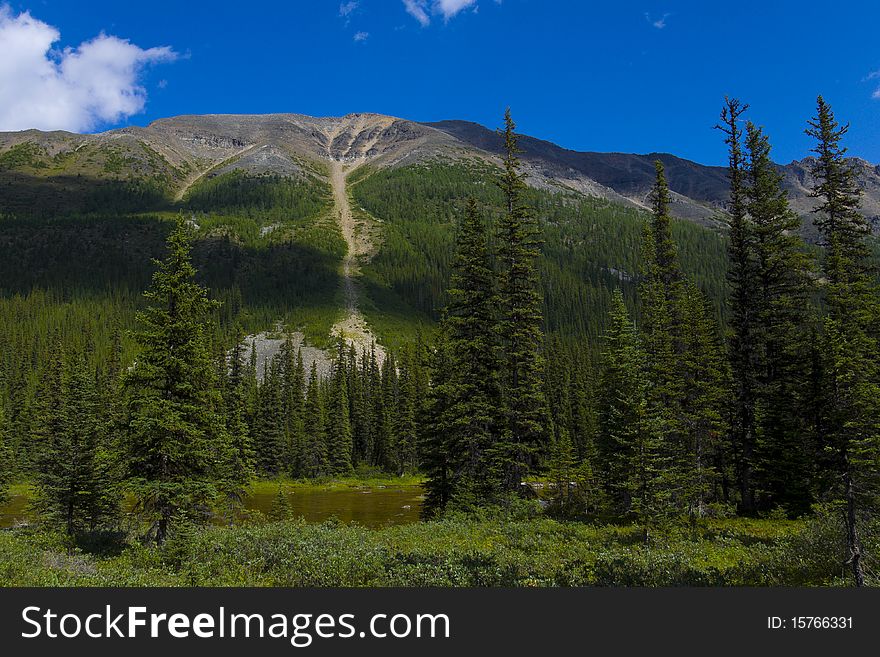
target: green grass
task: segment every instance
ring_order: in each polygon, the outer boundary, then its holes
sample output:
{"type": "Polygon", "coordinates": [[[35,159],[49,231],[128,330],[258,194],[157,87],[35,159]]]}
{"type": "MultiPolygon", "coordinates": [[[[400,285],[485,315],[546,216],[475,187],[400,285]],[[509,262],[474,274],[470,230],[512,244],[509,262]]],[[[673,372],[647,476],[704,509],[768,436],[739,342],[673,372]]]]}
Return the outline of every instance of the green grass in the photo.
{"type": "MultiPolygon", "coordinates": [[[[702,522],[695,527],[677,526],[655,534],[647,545],[639,527],[562,522],[541,516],[522,506],[515,513],[449,517],[442,520],[372,530],[336,522],[309,525],[302,520],[178,531],[162,549],[141,546],[138,542],[93,542],[92,548],[69,551],[63,538],[33,530],[0,531],[0,584],[8,586],[576,586],[587,585],[610,586],[820,586],[849,584],[842,557],[839,528],[830,515],[797,521],[728,519],[702,522]]],[[[268,491],[282,482],[257,482],[259,489],[268,491]]],[[[343,479],[326,485],[344,486],[353,483],[343,479]]]]}
{"type": "Polygon", "coordinates": [[[375,488],[385,486],[415,486],[422,485],[425,480],[424,475],[410,474],[399,476],[386,473],[377,473],[361,476],[339,477],[329,477],[325,479],[296,480],[283,477],[272,479],[264,479],[253,481],[249,486],[248,490],[250,494],[275,494],[282,488],[292,492],[308,490],[313,491],[328,491],[355,488],[375,488]]]}

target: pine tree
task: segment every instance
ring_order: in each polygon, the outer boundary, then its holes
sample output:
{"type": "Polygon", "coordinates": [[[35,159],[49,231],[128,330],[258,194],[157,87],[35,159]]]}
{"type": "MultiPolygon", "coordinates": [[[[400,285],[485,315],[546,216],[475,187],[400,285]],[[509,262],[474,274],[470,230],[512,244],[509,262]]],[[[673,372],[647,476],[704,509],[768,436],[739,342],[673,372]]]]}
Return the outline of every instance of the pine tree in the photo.
{"type": "Polygon", "coordinates": [[[99,415],[94,373],[88,366],[83,354],[66,359],[61,385],[61,402],[56,430],[42,447],[36,475],[35,505],[43,518],[63,528],[69,538],[81,532],[95,529],[116,513],[118,501],[116,483],[111,479],[112,461],[104,443],[105,437],[99,415]]]}
{"type": "Polygon", "coordinates": [[[547,461],[547,471],[548,477],[553,487],[553,495],[552,502],[558,512],[562,514],[568,513],[572,502],[573,495],[572,484],[578,485],[575,481],[577,468],[573,449],[568,430],[564,426],[554,433],[547,461]]]}
{"type": "Polygon", "coordinates": [[[677,454],[678,494],[681,498],[680,505],[691,519],[702,516],[718,482],[720,464],[724,463],[724,441],[729,431],[727,410],[729,405],[729,374],[724,352],[719,340],[719,329],[713,318],[708,299],[692,283],[685,286],[682,302],[682,336],[683,346],[680,367],[682,396],[680,400],[681,414],[681,430],[684,449],[677,454]]]}
{"type": "Polygon", "coordinates": [[[373,465],[389,471],[394,469],[393,454],[393,447],[395,443],[394,426],[394,410],[397,405],[398,392],[397,369],[395,357],[392,352],[388,352],[381,366],[381,372],[377,378],[378,394],[375,395],[374,416],[375,423],[373,465]]]}
{"type": "Polygon", "coordinates": [[[293,400],[292,415],[288,426],[289,462],[290,474],[300,473],[303,456],[304,430],[304,407],[306,391],[306,380],[305,367],[301,347],[297,352],[295,367],[290,385],[292,389],[292,396],[293,400]]]}
{"type": "Polygon", "coordinates": [[[418,447],[417,410],[421,405],[418,399],[417,366],[414,360],[414,355],[410,345],[406,345],[402,351],[399,363],[397,404],[395,408],[394,425],[395,440],[394,455],[395,470],[399,474],[415,469],[418,461],[417,453],[418,447]]]}
{"type": "Polygon", "coordinates": [[[646,376],[646,358],[637,330],[628,313],[621,293],[618,288],[613,293],[609,327],[605,335],[602,356],[602,379],[599,420],[598,450],[599,462],[603,464],[606,491],[618,514],[634,513],[641,522],[649,523],[651,514],[661,517],[665,509],[661,504],[663,497],[661,488],[662,478],[661,441],[656,423],[650,412],[646,376]]]}
{"type": "Polygon", "coordinates": [[[581,464],[586,464],[591,468],[595,468],[595,440],[598,422],[594,400],[596,395],[594,390],[593,369],[587,348],[579,346],[572,350],[571,357],[573,363],[570,390],[572,423],[571,436],[577,459],[581,464]]]}
{"type": "Polygon", "coordinates": [[[325,416],[323,400],[321,394],[316,362],[313,362],[311,367],[304,410],[304,437],[302,471],[306,476],[314,477],[328,473],[328,461],[327,438],[325,427],[325,416]]]}
{"type": "Polygon", "coordinates": [[[282,458],[282,469],[286,472],[293,472],[295,464],[299,457],[298,452],[298,446],[301,440],[302,408],[304,400],[305,376],[304,365],[298,362],[301,358],[301,351],[295,348],[292,336],[288,335],[281,348],[279,355],[280,361],[282,414],[284,433],[284,444],[282,458]]]}
{"type": "Polygon", "coordinates": [[[12,458],[12,451],[9,445],[7,437],[8,433],[6,418],[2,403],[0,403],[0,504],[6,503],[8,496],[8,489],[14,469],[14,464],[12,458]]]}
{"type": "Polygon", "coordinates": [[[254,445],[258,470],[267,475],[274,476],[286,470],[287,439],[283,384],[280,358],[274,358],[265,363],[263,381],[259,388],[258,402],[254,433],[254,445]]]}
{"type": "Polygon", "coordinates": [[[861,533],[880,496],[880,349],[875,331],[878,318],[878,294],[869,276],[867,262],[869,226],[859,212],[860,192],[852,169],[845,159],[846,149],[840,144],[848,129],[837,122],[829,105],[820,96],[817,101],[817,116],[809,122],[807,134],[816,139],[816,161],[812,172],[816,182],[812,193],[820,202],[815,211],[821,216],[816,222],[826,248],[821,267],[825,278],[824,299],[827,308],[822,339],[824,359],[822,370],[823,415],[819,429],[819,437],[830,476],[827,485],[832,498],[843,502],[849,564],[856,586],[865,585],[865,568],[861,533]]]}
{"type": "Polygon", "coordinates": [[[292,510],[290,502],[290,492],[283,486],[279,487],[269,513],[269,519],[273,521],[278,522],[289,520],[292,515],[292,510]]]}
{"type": "Polygon", "coordinates": [[[64,419],[63,414],[64,394],[63,389],[64,367],[64,350],[59,333],[54,331],[48,347],[49,354],[47,363],[40,377],[39,392],[34,401],[34,419],[30,427],[30,440],[27,449],[27,457],[31,469],[39,467],[40,460],[52,444],[53,437],[62,433],[64,419]]]}
{"type": "Polygon", "coordinates": [[[690,480],[691,444],[684,432],[683,402],[685,394],[682,364],[685,359],[683,333],[683,313],[684,279],[679,265],[676,246],[671,233],[670,203],[671,198],[662,163],[658,159],[655,163],[655,183],[651,196],[653,213],[651,221],[642,241],[642,262],[643,276],[639,287],[643,321],[641,335],[646,358],[646,373],[649,380],[648,401],[651,416],[660,434],[663,451],[670,467],[666,480],[678,496],[690,480]]]}
{"type": "Polygon", "coordinates": [[[501,315],[499,326],[503,342],[504,363],[503,398],[504,425],[501,439],[493,449],[495,461],[502,478],[503,489],[512,492],[517,491],[522,480],[537,464],[546,442],[546,405],[543,388],[542,323],[542,301],[536,265],[541,243],[540,227],[534,213],[526,203],[526,184],[520,166],[518,140],[509,108],[505,114],[503,171],[498,182],[504,197],[504,208],[498,223],[498,260],[500,268],[499,296],[501,315]]]}
{"type": "Polygon", "coordinates": [[[436,505],[443,506],[454,498],[458,506],[465,507],[498,497],[499,473],[493,471],[490,458],[503,428],[503,419],[500,414],[502,369],[497,311],[498,300],[488,243],[488,231],[474,200],[469,198],[456,235],[456,254],[448,292],[449,300],[440,329],[443,358],[450,362],[434,360],[434,386],[431,392],[429,434],[436,443],[426,448],[439,481],[429,483],[436,505]]]}
{"type": "Polygon", "coordinates": [[[447,507],[457,489],[460,493],[462,487],[456,479],[456,465],[460,460],[461,451],[455,451],[450,439],[453,434],[453,425],[457,417],[452,411],[456,397],[454,385],[457,364],[447,334],[448,322],[442,321],[436,336],[432,361],[432,384],[426,409],[425,430],[422,437],[421,458],[421,469],[425,476],[425,498],[422,508],[422,517],[427,518],[435,517],[447,507]]]}
{"type": "Polygon", "coordinates": [[[373,410],[372,399],[371,357],[365,348],[361,354],[360,359],[349,359],[353,372],[350,378],[353,386],[350,394],[351,416],[353,439],[353,465],[357,465],[363,462],[369,462],[373,441],[372,431],[373,425],[372,408],[373,410]]]}
{"type": "Polygon", "coordinates": [[[725,105],[721,113],[721,123],[715,127],[723,131],[729,151],[728,173],[730,184],[728,207],[728,228],[729,246],[728,250],[729,322],[730,331],[729,350],[734,390],[733,442],[736,453],[741,511],[751,513],[755,508],[753,473],[756,436],[755,417],[756,357],[754,351],[754,311],[753,302],[756,292],[753,250],[754,233],[748,213],[746,159],[743,151],[741,117],[748,107],[735,98],[725,97],[725,105]]]}
{"type": "Polygon", "coordinates": [[[329,470],[334,474],[343,475],[352,473],[352,460],[353,444],[349,412],[350,408],[348,394],[348,374],[346,368],[346,344],[344,339],[340,336],[337,347],[337,355],[330,381],[330,395],[327,414],[327,431],[329,470]]]}
{"type": "Polygon", "coordinates": [[[229,439],[223,419],[216,411],[221,402],[213,364],[206,342],[208,314],[217,306],[208,299],[207,291],[195,282],[195,270],[191,262],[191,238],[185,223],[179,219],[167,242],[168,255],[155,272],[151,289],[145,295],[150,306],[138,316],[143,328],[135,336],[139,349],[136,364],[126,373],[129,463],[131,481],[140,507],[156,521],[156,541],[161,545],[166,540],[172,520],[176,515],[205,519],[211,504],[218,495],[217,481],[222,472],[222,458],[228,454],[229,439]]]}
{"type": "Polygon", "coordinates": [[[235,506],[240,505],[244,494],[244,490],[254,473],[255,454],[252,445],[250,431],[246,421],[245,377],[246,367],[244,360],[244,337],[240,328],[236,327],[235,332],[234,344],[229,357],[229,372],[226,388],[226,425],[230,440],[230,452],[224,477],[225,483],[223,487],[228,500],[235,506]]]}
{"type": "Polygon", "coordinates": [[[769,141],[762,129],[749,122],[746,126],[746,146],[748,157],[746,198],[753,234],[755,294],[752,298],[754,324],[752,334],[755,357],[755,479],[763,507],[781,505],[796,515],[808,511],[811,503],[811,444],[804,438],[811,433],[803,418],[808,417],[806,400],[809,371],[803,355],[809,351],[810,325],[807,309],[810,303],[809,280],[809,262],[805,246],[799,235],[800,219],[789,207],[786,193],[782,188],[782,174],[771,160],[769,141]]]}

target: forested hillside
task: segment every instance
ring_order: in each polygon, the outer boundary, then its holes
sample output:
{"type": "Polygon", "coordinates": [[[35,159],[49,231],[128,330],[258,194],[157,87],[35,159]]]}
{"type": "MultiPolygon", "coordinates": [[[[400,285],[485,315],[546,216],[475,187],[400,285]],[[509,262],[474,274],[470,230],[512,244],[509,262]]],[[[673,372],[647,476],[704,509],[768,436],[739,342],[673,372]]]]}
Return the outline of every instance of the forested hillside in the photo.
{"type": "MultiPolygon", "coordinates": [[[[374,171],[366,170],[352,182],[353,198],[364,210],[383,222],[383,245],[368,267],[368,279],[380,288],[391,288],[407,305],[436,320],[445,304],[457,224],[463,213],[466,198],[475,198],[486,216],[499,216],[503,203],[501,191],[493,182],[498,170],[480,161],[460,162],[437,161],[414,166],[374,171]]],[[[647,213],[592,197],[585,197],[568,191],[527,190],[527,201],[541,220],[543,245],[540,264],[546,330],[564,337],[598,339],[610,305],[611,292],[621,286],[632,300],[640,266],[639,247],[647,213]]],[[[713,300],[720,312],[723,305],[726,266],[724,234],[684,221],[675,221],[673,230],[682,254],[683,268],[713,300]]]]}

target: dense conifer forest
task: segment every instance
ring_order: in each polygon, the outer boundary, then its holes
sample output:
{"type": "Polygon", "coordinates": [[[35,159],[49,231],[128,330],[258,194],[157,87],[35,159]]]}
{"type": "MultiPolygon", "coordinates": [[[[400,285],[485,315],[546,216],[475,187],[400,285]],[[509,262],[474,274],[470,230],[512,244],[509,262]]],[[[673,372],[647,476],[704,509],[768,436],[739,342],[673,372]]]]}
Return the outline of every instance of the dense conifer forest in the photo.
{"type": "MultiPolygon", "coordinates": [[[[136,571],[149,583],[228,583],[211,553],[210,542],[272,544],[308,554],[313,569],[328,557],[308,551],[334,544],[352,560],[336,575],[303,575],[305,584],[781,584],[876,583],[876,507],[880,484],[880,303],[870,226],[858,212],[859,190],[844,158],[847,127],[821,97],[806,130],[814,142],[818,244],[805,244],[773,163],[770,138],[742,102],[727,98],[717,128],[729,151],[730,201],[713,228],[675,220],[664,167],[659,161],[648,213],[566,191],[529,188],[518,154],[516,125],[505,115],[503,166],[438,160],[380,171],[363,167],[349,182],[355,205],[381,226],[381,244],[362,275],[366,312],[385,348],[359,349],[339,336],[327,336],[340,296],[339,262],[346,245],[330,216],[330,193],[317,170],[299,180],[228,173],[198,182],[178,202],[140,184],[46,194],[23,183],[0,219],[0,493],[27,484],[36,525],[1,537],[10,555],[22,553],[21,541],[68,553],[125,552],[106,582],[131,582],[136,571]],[[337,525],[311,527],[285,517],[281,493],[276,526],[255,522],[242,503],[253,480],[311,481],[364,475],[423,478],[423,524],[377,533],[337,525]],[[261,363],[245,337],[279,322],[330,352],[329,370],[310,365],[284,327],[280,352],[261,363]],[[504,549],[469,559],[459,532],[491,542],[492,526],[502,527],[504,549]],[[729,550],[728,567],[698,565],[694,553],[729,550]],[[673,563],[669,581],[651,574],[665,554],[673,563]],[[529,535],[547,551],[543,558],[528,550],[529,535]],[[580,539],[594,541],[589,555],[573,545],[580,539]],[[364,557],[365,541],[376,541],[375,551],[364,557]]],[[[291,583],[268,565],[261,576],[242,574],[238,583],[291,583]]],[[[8,580],[45,583],[27,574],[21,555],[8,580]]]]}

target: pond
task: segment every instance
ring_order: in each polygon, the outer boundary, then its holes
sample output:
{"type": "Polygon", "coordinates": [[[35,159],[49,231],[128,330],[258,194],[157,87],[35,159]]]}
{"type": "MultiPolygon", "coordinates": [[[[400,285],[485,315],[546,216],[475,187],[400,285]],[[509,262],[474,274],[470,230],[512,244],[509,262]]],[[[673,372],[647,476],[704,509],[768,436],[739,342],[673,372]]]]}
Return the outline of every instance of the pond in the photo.
{"type": "MultiPolygon", "coordinates": [[[[423,496],[423,489],[417,485],[389,485],[385,486],[358,486],[339,488],[301,487],[291,487],[288,494],[289,515],[294,518],[301,516],[310,522],[321,522],[333,517],[343,522],[353,522],[369,527],[378,527],[418,522],[423,496]]],[[[28,519],[28,495],[15,493],[6,504],[0,506],[0,528],[10,527],[17,523],[28,519]]],[[[245,498],[245,507],[269,515],[277,498],[277,489],[270,491],[258,491],[245,498]]]]}

